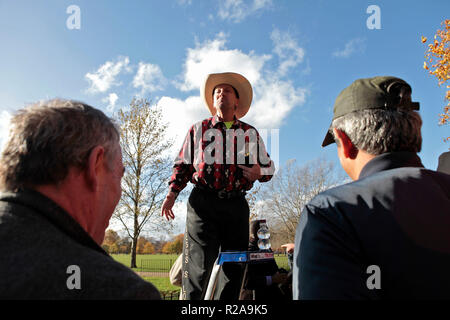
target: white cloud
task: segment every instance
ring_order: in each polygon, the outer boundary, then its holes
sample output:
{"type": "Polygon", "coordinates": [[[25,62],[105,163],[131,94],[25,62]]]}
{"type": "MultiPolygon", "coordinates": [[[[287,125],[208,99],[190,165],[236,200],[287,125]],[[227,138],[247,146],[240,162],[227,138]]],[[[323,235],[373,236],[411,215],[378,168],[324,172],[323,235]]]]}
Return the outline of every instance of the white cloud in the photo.
{"type": "Polygon", "coordinates": [[[162,121],[169,124],[167,135],[175,140],[172,150],[170,150],[171,156],[174,158],[179,151],[190,126],[197,122],[210,116],[210,114],[200,97],[201,96],[191,96],[183,100],[175,98],[164,96],[157,101],[157,105],[162,108],[163,117],[162,121]]]}
{"type": "Polygon", "coordinates": [[[244,121],[248,122],[259,129],[265,129],[280,128],[282,124],[294,107],[301,106],[306,101],[306,97],[308,90],[304,88],[296,88],[290,81],[281,81],[274,78],[268,78],[267,80],[263,80],[256,86],[254,86],[255,96],[256,97],[248,113],[244,118],[244,121]]]}
{"type": "Polygon", "coordinates": [[[195,90],[200,88],[207,74],[211,73],[228,71],[241,73],[245,75],[251,83],[256,83],[261,78],[261,71],[265,62],[272,57],[269,55],[257,55],[252,52],[248,54],[236,49],[232,50],[226,49],[226,37],[223,33],[219,33],[215,39],[201,43],[197,43],[195,48],[189,48],[187,51],[187,57],[184,66],[184,73],[183,77],[184,82],[177,85],[181,90],[186,91],[195,90]]]}
{"type": "Polygon", "coordinates": [[[279,58],[280,62],[278,72],[280,76],[285,76],[288,72],[294,68],[303,61],[305,53],[304,49],[300,47],[295,39],[287,32],[284,33],[275,28],[271,34],[271,40],[273,41],[274,47],[273,51],[276,53],[279,58]]]}
{"type": "Polygon", "coordinates": [[[107,103],[108,103],[107,110],[107,111],[112,113],[114,110],[116,103],[118,99],[118,95],[115,93],[110,93],[108,96],[102,99],[102,102],[107,103]]]}
{"type": "Polygon", "coordinates": [[[255,10],[263,9],[272,5],[272,0],[254,0],[252,8],[255,10]]]}
{"type": "MultiPolygon", "coordinates": [[[[189,127],[194,123],[210,116],[209,112],[201,99],[199,90],[207,74],[222,72],[236,72],[244,75],[252,84],[254,95],[252,106],[243,120],[250,123],[259,129],[273,129],[280,128],[285,120],[293,109],[304,104],[308,91],[303,88],[295,86],[292,82],[284,78],[288,72],[299,65],[304,60],[305,52],[291,35],[275,29],[270,35],[273,42],[273,52],[278,58],[276,65],[266,63],[274,57],[270,54],[258,54],[253,51],[247,52],[237,49],[227,48],[227,38],[224,33],[220,33],[212,39],[201,42],[196,42],[194,48],[188,48],[183,68],[183,72],[174,85],[182,91],[187,92],[196,91],[183,99],[165,95],[158,99],[157,104],[162,108],[163,120],[168,123],[168,137],[175,139],[174,149],[170,153],[176,154],[179,150],[189,127]]],[[[86,77],[92,81],[92,89],[101,92],[107,91],[115,82],[115,78],[124,70],[130,69],[128,57],[124,57],[115,62],[109,61],[103,65],[94,73],[88,73],[86,77]]],[[[150,91],[163,90],[167,81],[158,65],[140,62],[131,85],[143,92],[150,91]]],[[[112,112],[119,98],[117,94],[113,92],[101,100],[108,105],[107,111],[112,112]]]]}
{"type": "Polygon", "coordinates": [[[109,90],[111,86],[116,85],[120,85],[120,82],[116,82],[116,78],[122,71],[129,72],[132,70],[129,66],[129,57],[118,57],[117,61],[107,61],[94,72],[85,74],[85,78],[90,82],[90,87],[88,88],[88,92],[95,93],[101,92],[105,92],[109,90]]]}
{"type": "Polygon", "coordinates": [[[146,92],[152,92],[160,90],[163,90],[167,82],[159,66],[154,64],[139,62],[138,70],[133,80],[133,84],[134,88],[141,88],[141,94],[144,94],[146,92]]]}
{"type": "Polygon", "coordinates": [[[238,23],[242,21],[247,17],[268,8],[272,5],[272,0],[252,0],[254,1],[246,0],[227,0],[219,2],[219,8],[218,17],[224,20],[230,20],[233,22],[238,23]]]}
{"type": "MultiPolygon", "coordinates": [[[[188,48],[181,81],[177,86],[184,91],[198,90],[194,94],[184,99],[179,99],[166,96],[161,98],[157,104],[162,107],[164,120],[169,123],[169,136],[177,136],[174,147],[177,153],[190,126],[196,122],[211,116],[200,96],[199,90],[207,74],[218,72],[237,72],[242,74],[251,82],[254,92],[254,99],[249,112],[242,120],[253,125],[258,129],[265,129],[280,128],[285,120],[293,109],[300,106],[305,102],[308,91],[304,88],[297,87],[290,81],[281,79],[277,70],[287,71],[303,59],[303,51],[291,37],[291,45],[284,47],[274,40],[274,52],[279,55],[279,65],[275,66],[275,71],[266,62],[273,58],[270,54],[257,54],[253,52],[245,53],[240,50],[227,48],[225,35],[221,32],[214,39],[196,44],[195,48],[188,48]],[[297,56],[292,60],[289,53],[289,52],[297,52],[297,56]],[[287,60],[293,62],[283,63],[287,60]]],[[[280,32],[278,35],[280,39],[284,37],[280,32]]]]}
{"type": "Polygon", "coordinates": [[[353,53],[360,52],[364,52],[366,47],[366,40],[362,38],[356,38],[347,42],[343,50],[336,50],[331,54],[335,57],[342,58],[346,58],[350,57],[353,53]]]}
{"type": "Polygon", "coordinates": [[[2,111],[0,114],[0,152],[2,151],[8,139],[9,133],[9,125],[11,117],[10,113],[6,111],[2,111]]]}

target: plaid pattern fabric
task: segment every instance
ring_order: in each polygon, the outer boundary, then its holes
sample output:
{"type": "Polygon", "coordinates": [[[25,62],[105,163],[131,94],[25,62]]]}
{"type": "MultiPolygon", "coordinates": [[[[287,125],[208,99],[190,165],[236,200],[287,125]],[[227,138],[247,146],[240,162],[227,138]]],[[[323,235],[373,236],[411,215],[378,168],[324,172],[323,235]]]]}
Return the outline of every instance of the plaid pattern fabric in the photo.
{"type": "Polygon", "coordinates": [[[205,186],[217,191],[250,190],[254,184],[242,176],[242,170],[237,164],[250,164],[258,162],[262,169],[263,177],[258,181],[265,182],[270,180],[275,170],[274,165],[265,148],[264,143],[256,129],[250,125],[235,118],[230,130],[225,125],[217,116],[212,117],[196,123],[190,128],[173,166],[173,172],[169,182],[170,190],[177,193],[184,189],[188,182],[205,186]]]}

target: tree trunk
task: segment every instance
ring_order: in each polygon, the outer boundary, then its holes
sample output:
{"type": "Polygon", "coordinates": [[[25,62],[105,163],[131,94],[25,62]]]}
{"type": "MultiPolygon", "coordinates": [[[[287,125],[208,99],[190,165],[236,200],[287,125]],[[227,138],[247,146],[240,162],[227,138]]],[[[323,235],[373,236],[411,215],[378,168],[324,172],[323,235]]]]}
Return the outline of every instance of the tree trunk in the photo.
{"type": "MultiPolygon", "coordinates": [[[[138,227],[138,214],[139,210],[137,201],[136,203],[135,201],[134,216],[134,222],[132,246],[132,251],[131,268],[137,268],[136,263],[136,255],[138,242],[139,234],[140,233],[138,227]]],[[[136,190],[139,191],[139,185],[136,190]]]]}
{"type": "Polygon", "coordinates": [[[137,237],[136,237],[132,239],[131,256],[131,263],[130,268],[137,268],[136,261],[137,242],[138,241],[137,237]]]}

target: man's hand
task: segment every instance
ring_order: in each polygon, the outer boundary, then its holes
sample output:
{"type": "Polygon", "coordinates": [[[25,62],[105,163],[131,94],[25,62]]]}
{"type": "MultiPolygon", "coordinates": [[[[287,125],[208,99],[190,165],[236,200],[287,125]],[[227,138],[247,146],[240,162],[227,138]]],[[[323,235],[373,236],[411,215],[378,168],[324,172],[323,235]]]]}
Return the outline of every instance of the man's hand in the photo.
{"type": "Polygon", "coordinates": [[[294,252],[295,244],[293,243],[286,243],[288,244],[284,244],[280,247],[283,248],[285,248],[287,253],[292,253],[294,252]]]}
{"type": "Polygon", "coordinates": [[[261,168],[258,163],[257,163],[250,167],[245,166],[241,165],[239,165],[237,166],[243,170],[243,176],[248,180],[251,182],[255,181],[261,178],[262,177],[261,172],[261,168]]]}
{"type": "Polygon", "coordinates": [[[174,204],[177,196],[177,194],[171,191],[169,191],[163,203],[162,208],[162,216],[166,215],[165,216],[168,221],[175,218],[174,214],[172,210],[174,204]]]}

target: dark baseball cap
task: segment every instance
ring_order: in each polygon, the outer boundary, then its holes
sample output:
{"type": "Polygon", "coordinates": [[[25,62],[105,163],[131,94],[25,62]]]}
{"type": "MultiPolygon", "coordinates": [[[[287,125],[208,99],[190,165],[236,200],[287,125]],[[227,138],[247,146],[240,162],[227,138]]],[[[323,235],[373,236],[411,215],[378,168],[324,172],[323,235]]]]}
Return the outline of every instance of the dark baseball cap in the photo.
{"type": "MultiPolygon", "coordinates": [[[[369,109],[394,109],[419,110],[419,102],[411,102],[411,94],[412,90],[410,85],[402,79],[390,76],[376,76],[378,77],[360,79],[356,80],[348,87],[341,91],[336,100],[334,106],[334,111],[333,120],[352,112],[369,109]]],[[[324,147],[335,142],[332,134],[330,126],[321,147],[324,147]]]]}

